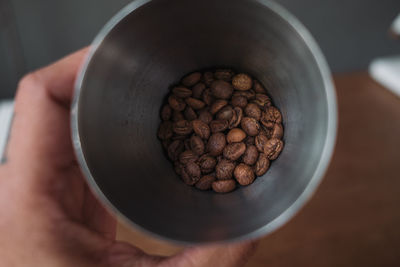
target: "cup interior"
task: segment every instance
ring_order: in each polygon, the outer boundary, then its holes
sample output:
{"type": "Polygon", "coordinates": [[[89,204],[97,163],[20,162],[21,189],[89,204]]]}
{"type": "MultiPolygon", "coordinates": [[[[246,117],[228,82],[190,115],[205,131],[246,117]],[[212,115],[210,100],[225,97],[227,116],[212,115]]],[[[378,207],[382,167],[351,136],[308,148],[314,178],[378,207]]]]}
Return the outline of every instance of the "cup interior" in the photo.
{"type": "Polygon", "coordinates": [[[317,185],[328,162],[334,142],[335,106],[333,89],[327,69],[316,45],[305,29],[287,12],[271,2],[251,0],[156,0],[152,1],[135,1],[117,15],[103,30],[97,38],[92,48],[92,53],[77,85],[76,104],[76,146],[81,165],[90,183],[105,202],[134,225],[163,238],[179,242],[192,243],[216,242],[254,237],[270,232],[285,222],[301,207],[317,185]],[[171,84],[178,83],[180,78],[188,72],[215,67],[231,67],[237,71],[249,73],[263,83],[276,106],[281,110],[283,117],[285,147],[277,160],[273,161],[269,171],[249,186],[240,188],[229,194],[216,194],[212,192],[204,192],[185,185],[174,171],[173,166],[166,157],[157,136],[160,109],[171,84]]]}

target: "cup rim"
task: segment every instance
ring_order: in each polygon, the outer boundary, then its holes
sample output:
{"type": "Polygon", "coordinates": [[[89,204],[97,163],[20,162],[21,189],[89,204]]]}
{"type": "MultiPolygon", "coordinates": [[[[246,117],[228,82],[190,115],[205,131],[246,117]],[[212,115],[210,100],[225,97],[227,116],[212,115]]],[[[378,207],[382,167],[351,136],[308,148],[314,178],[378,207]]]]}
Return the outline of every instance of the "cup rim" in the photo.
{"type": "Polygon", "coordinates": [[[223,244],[248,240],[259,238],[277,230],[293,218],[311,198],[324,177],[332,157],[336,141],[338,120],[337,99],[329,67],[323,54],[317,43],[311,34],[303,24],[292,14],[280,5],[270,0],[252,0],[268,8],[279,16],[289,24],[298,34],[310,51],[316,62],[322,78],[326,95],[328,115],[327,130],[325,140],[320,159],[312,177],[304,190],[300,195],[289,207],[273,220],[267,224],[251,232],[238,236],[227,239],[216,241],[206,241],[194,242],[175,239],[155,233],[136,223],[120,212],[116,206],[108,200],[96,182],[86,162],[79,136],[78,117],[78,109],[81,89],[88,66],[95,53],[106,37],[114,28],[118,24],[126,17],[137,9],[154,0],[134,0],[123,8],[107,22],[94,39],[84,62],[81,66],[76,79],[73,97],[71,104],[71,133],[73,145],[78,162],[86,180],[96,196],[112,214],[116,215],[120,222],[133,227],[155,238],[181,245],[216,244],[223,244]]]}

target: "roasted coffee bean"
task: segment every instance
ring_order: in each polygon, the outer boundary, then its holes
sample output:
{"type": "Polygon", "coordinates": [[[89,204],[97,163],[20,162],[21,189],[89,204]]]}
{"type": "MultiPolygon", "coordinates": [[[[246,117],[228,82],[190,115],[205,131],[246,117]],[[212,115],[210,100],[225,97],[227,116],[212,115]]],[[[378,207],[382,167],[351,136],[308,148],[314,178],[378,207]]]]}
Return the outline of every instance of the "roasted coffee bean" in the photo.
{"type": "Polygon", "coordinates": [[[232,128],[228,133],[226,139],[228,143],[234,143],[241,142],[246,138],[246,134],[242,129],[238,128],[232,128]]]}
{"type": "Polygon", "coordinates": [[[258,135],[260,127],[258,121],[253,118],[248,117],[244,117],[241,122],[241,126],[244,131],[249,135],[251,136],[255,136],[258,135]]]}
{"type": "Polygon", "coordinates": [[[209,112],[210,110],[210,113],[214,115],[215,114],[218,112],[228,104],[229,103],[225,100],[218,99],[220,100],[216,100],[211,106],[209,112]]]}
{"type": "Polygon", "coordinates": [[[164,105],[161,111],[161,118],[164,122],[165,121],[171,120],[172,115],[172,111],[171,107],[167,104],[165,105],[164,105]]]}
{"type": "Polygon", "coordinates": [[[191,133],[193,129],[192,126],[191,122],[190,122],[186,120],[181,120],[174,123],[173,124],[173,131],[178,135],[187,135],[191,133]]]}
{"type": "Polygon", "coordinates": [[[214,73],[214,77],[219,80],[223,80],[227,82],[229,82],[231,81],[234,74],[235,73],[231,70],[227,69],[219,69],[214,73]]]}
{"type": "Polygon", "coordinates": [[[191,107],[196,110],[204,108],[205,104],[204,102],[195,98],[189,97],[185,99],[186,104],[190,106],[191,107]]]}
{"type": "Polygon", "coordinates": [[[197,83],[194,87],[193,85],[192,92],[192,97],[199,99],[201,99],[203,92],[204,91],[206,87],[204,83],[197,83]]]}
{"type": "Polygon", "coordinates": [[[184,114],[185,119],[191,121],[197,119],[197,115],[195,111],[189,106],[188,105],[185,109],[184,114]]]}
{"type": "Polygon", "coordinates": [[[171,108],[177,111],[183,111],[185,109],[186,105],[186,103],[180,98],[174,95],[170,95],[168,99],[168,102],[171,108]]]}
{"type": "Polygon", "coordinates": [[[196,136],[192,136],[190,139],[190,143],[191,149],[195,154],[200,156],[201,155],[205,152],[205,146],[203,141],[200,137],[196,136]]]}
{"type": "Polygon", "coordinates": [[[251,167],[243,163],[239,163],[241,164],[237,165],[234,171],[234,176],[237,181],[239,184],[244,186],[253,183],[255,176],[253,171],[251,167]]]}
{"type": "Polygon", "coordinates": [[[237,90],[245,91],[251,89],[252,87],[252,80],[250,76],[246,74],[240,73],[242,74],[238,74],[233,77],[232,82],[233,87],[237,90]]]}
{"type": "Polygon", "coordinates": [[[271,134],[271,138],[273,138],[282,139],[283,135],[283,129],[282,124],[278,123],[275,123],[271,134]]]}
{"type": "Polygon", "coordinates": [[[171,121],[165,121],[161,123],[158,131],[158,135],[159,139],[164,140],[170,139],[173,135],[173,125],[171,121]]]}
{"type": "Polygon", "coordinates": [[[195,183],[186,171],[185,168],[185,167],[184,165],[181,169],[180,174],[180,176],[183,182],[186,184],[191,186],[192,185],[195,183]]]}
{"type": "Polygon", "coordinates": [[[184,150],[179,156],[179,162],[182,164],[187,164],[189,162],[196,162],[194,161],[198,160],[198,155],[197,155],[191,150],[184,150]]]}
{"type": "Polygon", "coordinates": [[[274,124],[277,123],[279,123],[278,124],[282,122],[282,118],[281,114],[278,109],[273,106],[270,106],[264,113],[261,119],[261,123],[268,128],[273,128],[274,124]]]}
{"type": "Polygon", "coordinates": [[[213,117],[209,111],[205,109],[203,109],[199,111],[199,114],[198,119],[202,121],[206,124],[208,125],[213,119],[213,117]]]}
{"type": "Polygon", "coordinates": [[[225,131],[227,128],[228,130],[228,121],[226,120],[214,120],[210,122],[210,128],[212,133],[215,133],[225,131]]]}
{"type": "Polygon", "coordinates": [[[235,164],[231,161],[224,159],[222,159],[222,160],[218,162],[215,168],[216,176],[216,178],[220,180],[224,180],[231,179],[233,175],[233,172],[235,168],[235,164]]]}
{"type": "Polygon", "coordinates": [[[220,193],[226,193],[230,192],[234,190],[236,186],[236,182],[232,179],[228,180],[218,180],[213,182],[212,184],[212,188],[215,192],[220,193]]]}
{"type": "Polygon", "coordinates": [[[246,150],[246,145],[242,142],[238,142],[240,143],[231,143],[226,146],[223,151],[223,154],[225,158],[230,160],[235,161],[239,159],[244,153],[246,150]]]}
{"type": "Polygon", "coordinates": [[[255,145],[255,137],[251,136],[247,136],[244,142],[245,142],[246,145],[255,145]]]}
{"type": "Polygon", "coordinates": [[[264,147],[264,152],[270,160],[275,160],[279,155],[283,148],[283,142],[280,140],[276,138],[273,138],[269,140],[268,141],[264,147]]]}
{"type": "Polygon", "coordinates": [[[198,163],[200,167],[203,174],[207,174],[213,172],[217,163],[217,160],[213,157],[210,156],[206,154],[199,158],[198,163]]]}
{"type": "Polygon", "coordinates": [[[212,156],[216,156],[221,155],[226,144],[225,135],[222,133],[215,133],[210,136],[210,137],[207,144],[207,150],[210,154],[212,156]]]}
{"type": "Polygon", "coordinates": [[[269,97],[267,95],[263,94],[256,94],[255,99],[254,101],[253,99],[253,103],[257,104],[261,109],[266,110],[271,106],[271,101],[269,97]]]}
{"type": "Polygon", "coordinates": [[[214,176],[210,175],[206,175],[202,177],[201,178],[195,185],[196,188],[202,190],[207,190],[211,189],[212,183],[217,179],[214,176]]]}
{"type": "Polygon", "coordinates": [[[257,149],[256,146],[252,145],[248,145],[242,159],[245,164],[249,165],[253,165],[256,163],[259,154],[257,149]]]}
{"type": "Polygon", "coordinates": [[[204,139],[208,139],[210,135],[210,127],[204,122],[200,120],[193,120],[192,123],[193,129],[196,134],[201,138],[204,139]]]}
{"type": "Polygon", "coordinates": [[[201,77],[202,76],[200,72],[195,72],[185,76],[182,80],[182,84],[187,87],[191,87],[200,81],[201,77]]]}
{"type": "Polygon", "coordinates": [[[185,87],[179,86],[178,87],[174,87],[172,91],[174,95],[178,97],[179,98],[186,98],[191,96],[192,94],[192,90],[189,89],[185,87]]]}
{"type": "Polygon", "coordinates": [[[249,117],[251,117],[257,120],[257,121],[259,120],[261,116],[261,111],[257,104],[251,103],[249,103],[246,107],[244,111],[246,116],[249,117]]]}
{"type": "Polygon", "coordinates": [[[241,96],[245,97],[248,101],[251,100],[255,99],[255,95],[256,95],[254,91],[252,90],[248,90],[246,91],[235,91],[233,94],[233,96],[241,96]]]}
{"type": "Polygon", "coordinates": [[[172,142],[172,140],[170,139],[166,139],[168,140],[162,140],[162,145],[165,150],[167,150],[169,146],[172,142]]]}
{"type": "Polygon", "coordinates": [[[188,136],[189,135],[180,135],[174,134],[172,138],[170,139],[175,140],[180,140],[184,142],[186,138],[187,140],[188,136]]]}
{"type": "Polygon", "coordinates": [[[182,153],[184,149],[184,145],[182,141],[180,140],[175,140],[169,145],[168,150],[168,154],[169,158],[173,161],[176,161],[181,153],[182,153]]]}
{"type": "Polygon", "coordinates": [[[230,106],[226,106],[223,108],[217,113],[216,118],[220,120],[228,120],[228,121],[232,118],[234,111],[232,107],[230,106]]]}
{"type": "Polygon", "coordinates": [[[205,72],[202,77],[202,81],[203,81],[205,85],[209,87],[214,80],[214,74],[211,72],[205,72]]]}
{"type": "Polygon", "coordinates": [[[189,138],[185,136],[185,139],[183,140],[184,144],[185,150],[191,150],[190,138],[189,140],[189,138]]]}
{"type": "Polygon", "coordinates": [[[270,162],[266,155],[264,153],[260,153],[257,161],[254,167],[254,171],[257,176],[261,176],[265,174],[267,171],[270,165],[270,162]]]}
{"type": "Polygon", "coordinates": [[[211,92],[211,89],[208,88],[204,90],[202,97],[203,102],[207,105],[211,105],[214,101],[214,99],[211,92]]]}
{"type": "Polygon", "coordinates": [[[183,113],[175,110],[173,110],[172,115],[172,121],[175,122],[182,120],[185,120],[185,118],[183,114],[181,114],[183,113]]]}
{"type": "Polygon", "coordinates": [[[201,172],[200,168],[198,164],[192,161],[189,161],[189,162],[185,164],[185,169],[186,173],[190,176],[193,181],[193,184],[197,182],[201,177],[201,172]]]}
{"type": "Polygon", "coordinates": [[[254,91],[258,94],[266,94],[266,91],[262,84],[256,80],[253,80],[253,87],[254,91]]]}
{"type": "Polygon", "coordinates": [[[255,137],[255,145],[257,148],[259,152],[264,152],[265,147],[268,141],[268,140],[267,136],[263,135],[264,134],[260,134],[255,137]]]}
{"type": "Polygon", "coordinates": [[[234,111],[232,118],[229,121],[229,129],[235,128],[238,127],[241,122],[243,116],[243,112],[241,108],[240,107],[236,107],[235,106],[234,111]]]}
{"type": "Polygon", "coordinates": [[[244,108],[247,106],[248,102],[246,97],[238,95],[232,97],[231,104],[235,107],[239,107],[243,109],[244,108]]]}
{"type": "Polygon", "coordinates": [[[178,161],[175,161],[174,164],[174,168],[175,172],[179,175],[181,175],[182,170],[184,167],[185,166],[178,161]]]}
{"type": "Polygon", "coordinates": [[[221,99],[227,99],[231,98],[233,92],[233,88],[231,84],[222,80],[215,80],[211,85],[211,91],[214,97],[221,99]]]}

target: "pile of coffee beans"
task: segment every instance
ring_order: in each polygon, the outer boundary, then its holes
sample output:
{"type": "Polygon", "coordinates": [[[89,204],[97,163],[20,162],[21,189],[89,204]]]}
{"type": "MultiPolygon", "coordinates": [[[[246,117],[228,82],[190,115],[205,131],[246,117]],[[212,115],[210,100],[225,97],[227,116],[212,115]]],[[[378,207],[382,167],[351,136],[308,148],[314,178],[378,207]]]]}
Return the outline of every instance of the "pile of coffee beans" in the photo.
{"type": "Polygon", "coordinates": [[[169,158],[174,164],[175,171],[187,185],[194,186],[201,190],[208,190],[212,188],[215,192],[226,193],[236,189],[237,183],[243,186],[251,184],[257,176],[261,176],[267,172],[271,160],[276,160],[283,148],[282,140],[283,135],[282,118],[280,111],[272,105],[271,100],[262,84],[248,75],[243,73],[236,74],[230,69],[221,69],[213,72],[195,72],[188,75],[183,78],[180,85],[173,87],[161,112],[162,122],[159,127],[158,136],[169,158]]]}

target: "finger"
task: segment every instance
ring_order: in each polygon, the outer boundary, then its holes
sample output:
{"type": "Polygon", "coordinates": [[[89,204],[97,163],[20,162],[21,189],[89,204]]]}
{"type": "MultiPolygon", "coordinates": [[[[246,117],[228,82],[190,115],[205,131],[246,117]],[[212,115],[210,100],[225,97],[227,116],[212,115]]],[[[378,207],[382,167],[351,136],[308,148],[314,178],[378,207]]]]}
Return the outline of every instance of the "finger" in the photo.
{"type": "Polygon", "coordinates": [[[168,262],[171,266],[184,267],[204,267],[208,266],[229,267],[236,267],[243,266],[247,262],[249,258],[255,251],[258,241],[252,241],[248,242],[234,244],[230,245],[216,245],[201,247],[197,247],[189,248],[169,259],[168,258],[168,262]]]}

